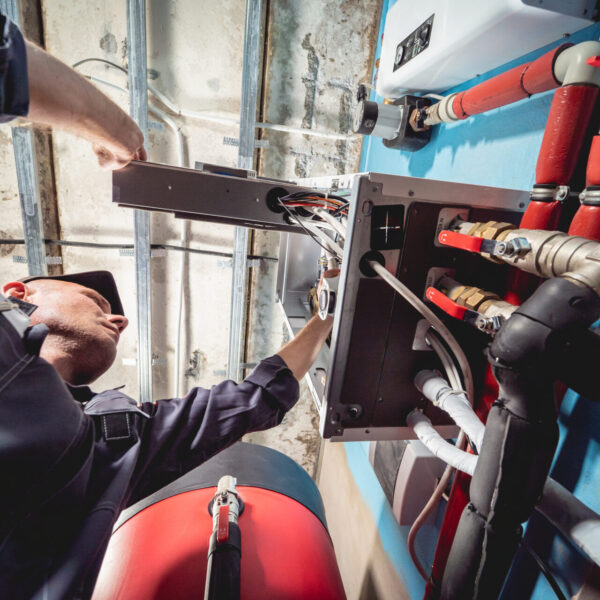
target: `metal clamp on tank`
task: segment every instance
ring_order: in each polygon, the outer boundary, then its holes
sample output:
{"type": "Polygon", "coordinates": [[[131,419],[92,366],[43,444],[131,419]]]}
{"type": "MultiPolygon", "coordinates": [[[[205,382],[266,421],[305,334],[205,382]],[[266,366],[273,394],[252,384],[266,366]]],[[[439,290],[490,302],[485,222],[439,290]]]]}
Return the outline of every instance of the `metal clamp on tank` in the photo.
{"type": "Polygon", "coordinates": [[[379,103],[367,100],[359,93],[353,128],[354,132],[366,135],[371,135],[382,138],[385,146],[389,148],[396,148],[408,151],[415,151],[421,149],[429,142],[431,135],[431,129],[423,124],[416,129],[411,123],[411,117],[414,113],[418,115],[433,103],[431,98],[408,95],[399,98],[390,103],[379,103]]]}

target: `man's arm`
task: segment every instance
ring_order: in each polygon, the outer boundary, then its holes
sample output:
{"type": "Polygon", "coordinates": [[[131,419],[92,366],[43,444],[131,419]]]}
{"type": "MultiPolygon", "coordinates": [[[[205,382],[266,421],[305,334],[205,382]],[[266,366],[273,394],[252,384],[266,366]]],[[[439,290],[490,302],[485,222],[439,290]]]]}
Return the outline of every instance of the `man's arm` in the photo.
{"type": "Polygon", "coordinates": [[[308,371],[315,360],[323,344],[327,338],[331,330],[333,322],[333,317],[327,317],[326,321],[315,315],[300,332],[296,336],[277,353],[284,361],[292,372],[296,379],[300,381],[308,371]]]}
{"type": "Polygon", "coordinates": [[[134,159],[146,160],[142,133],[133,120],[118,106],[74,70],[30,42],[26,42],[27,63],[30,99],[28,117],[33,122],[52,126],[68,131],[91,141],[101,166],[112,168],[121,168],[134,159]]]}
{"type": "MultiPolygon", "coordinates": [[[[297,380],[300,381],[308,371],[316,359],[319,352],[331,331],[333,323],[333,317],[329,316],[324,320],[315,315],[300,332],[296,335],[294,339],[284,346],[277,354],[282,358],[297,380]]],[[[323,278],[337,277],[339,274],[339,269],[330,269],[323,274],[323,278]]],[[[318,287],[317,296],[319,296],[321,286],[321,282],[318,287]]]]}

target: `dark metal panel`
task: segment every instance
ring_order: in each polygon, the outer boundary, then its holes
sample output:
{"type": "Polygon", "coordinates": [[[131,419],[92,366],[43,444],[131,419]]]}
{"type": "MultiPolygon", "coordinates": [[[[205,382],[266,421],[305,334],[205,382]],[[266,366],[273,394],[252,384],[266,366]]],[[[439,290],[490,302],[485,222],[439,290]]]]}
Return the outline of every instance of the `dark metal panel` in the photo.
{"type": "MultiPolygon", "coordinates": [[[[360,268],[361,258],[372,249],[372,240],[390,240],[384,235],[373,235],[373,228],[399,227],[398,218],[391,219],[372,209],[393,208],[394,216],[402,213],[399,207],[404,207],[404,243],[401,250],[394,249],[403,236],[395,235],[396,242],[378,244],[387,268],[420,297],[424,296],[427,274],[431,266],[456,269],[456,279],[467,284],[475,281],[484,288],[503,293],[501,282],[506,281],[506,267],[486,261],[481,257],[450,249],[437,247],[434,242],[442,208],[466,208],[471,221],[497,220],[518,223],[526,196],[524,192],[401,177],[383,177],[375,174],[366,174],[360,178],[352,199],[336,315],[331,347],[332,358],[321,423],[323,436],[342,440],[393,439],[414,437],[405,422],[406,415],[416,406],[422,406],[443,435],[454,435],[449,417],[431,405],[426,405],[412,383],[415,373],[422,368],[441,368],[434,354],[426,350],[413,350],[417,325],[423,318],[400,297],[389,290],[384,282],[368,277],[360,268]]],[[[489,341],[488,337],[464,324],[444,319],[466,350],[477,373],[477,363],[484,364],[483,349],[489,341]]]]}
{"type": "Polygon", "coordinates": [[[168,212],[187,218],[250,227],[297,232],[303,232],[298,226],[289,224],[285,219],[285,213],[277,212],[268,207],[267,200],[270,192],[275,196],[310,190],[293,184],[258,178],[232,176],[222,173],[206,172],[151,163],[134,161],[126,167],[113,172],[113,201],[123,206],[168,212]]]}

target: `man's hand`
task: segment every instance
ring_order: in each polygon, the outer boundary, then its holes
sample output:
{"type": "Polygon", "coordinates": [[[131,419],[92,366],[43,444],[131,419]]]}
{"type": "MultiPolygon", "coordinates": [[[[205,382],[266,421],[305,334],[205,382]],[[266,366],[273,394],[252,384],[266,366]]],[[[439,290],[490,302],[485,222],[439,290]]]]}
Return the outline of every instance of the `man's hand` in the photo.
{"type": "MultiPolygon", "coordinates": [[[[298,380],[302,379],[314,362],[323,344],[328,337],[333,324],[333,317],[329,316],[323,321],[319,316],[314,316],[307,324],[295,337],[295,338],[283,347],[277,354],[281,357],[298,380]]],[[[319,292],[324,278],[335,277],[339,275],[340,269],[331,269],[324,272],[318,287],[319,292]]]]}
{"type": "Polygon", "coordinates": [[[97,157],[98,161],[100,167],[108,169],[116,170],[124,167],[133,160],[139,160],[143,161],[147,160],[147,154],[142,144],[133,152],[121,147],[114,147],[112,148],[95,143],[93,143],[92,148],[97,157]]]}
{"type": "Polygon", "coordinates": [[[326,321],[333,319],[332,313],[334,312],[337,293],[337,280],[340,271],[337,267],[333,269],[329,269],[324,272],[318,285],[316,295],[318,307],[318,314],[321,319],[326,321]]]}
{"type": "Polygon", "coordinates": [[[28,117],[32,122],[48,125],[68,131],[89,140],[101,166],[105,168],[116,169],[124,167],[132,160],[147,160],[146,152],[143,146],[143,135],[136,123],[116,104],[77,72],[40,48],[30,42],[26,42],[29,91],[30,100],[28,117]]]}
{"type": "Polygon", "coordinates": [[[324,272],[318,285],[317,292],[317,297],[319,297],[321,290],[323,282],[323,279],[328,278],[333,278],[339,276],[340,272],[340,268],[336,268],[334,269],[329,269],[324,272]]]}

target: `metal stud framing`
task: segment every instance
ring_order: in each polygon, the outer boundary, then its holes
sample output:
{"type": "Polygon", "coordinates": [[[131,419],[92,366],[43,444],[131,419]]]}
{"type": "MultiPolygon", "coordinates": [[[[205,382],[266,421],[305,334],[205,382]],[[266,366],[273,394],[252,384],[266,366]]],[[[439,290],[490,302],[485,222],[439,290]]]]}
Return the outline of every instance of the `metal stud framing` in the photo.
{"type": "MultiPolygon", "coordinates": [[[[138,347],[138,377],[140,402],[152,401],[152,347],[151,324],[151,270],[150,212],[135,209],[134,216],[135,258],[137,301],[138,347]]],[[[130,101],[130,114],[142,131],[146,141],[148,125],[148,107],[146,66],[146,9],[144,0],[127,0],[127,22],[130,101]]]]}
{"type": "MultiPolygon", "coordinates": [[[[238,158],[238,168],[253,170],[253,164],[255,141],[255,126],[259,72],[262,8],[262,0],[247,0],[246,6],[244,46],[242,81],[242,93],[240,119],[240,140],[238,158]]],[[[247,296],[246,292],[248,243],[249,237],[247,228],[236,227],[234,234],[232,269],[232,286],[228,364],[227,375],[230,379],[239,380],[242,375],[241,365],[243,348],[244,326],[247,296]]]]}
{"type": "MultiPolygon", "coordinates": [[[[47,275],[47,270],[43,226],[41,215],[40,198],[35,155],[35,142],[33,132],[29,127],[12,127],[12,135],[20,202],[28,268],[29,275],[47,275]]],[[[19,26],[19,9],[17,0],[0,0],[0,10],[19,26]]]]}

